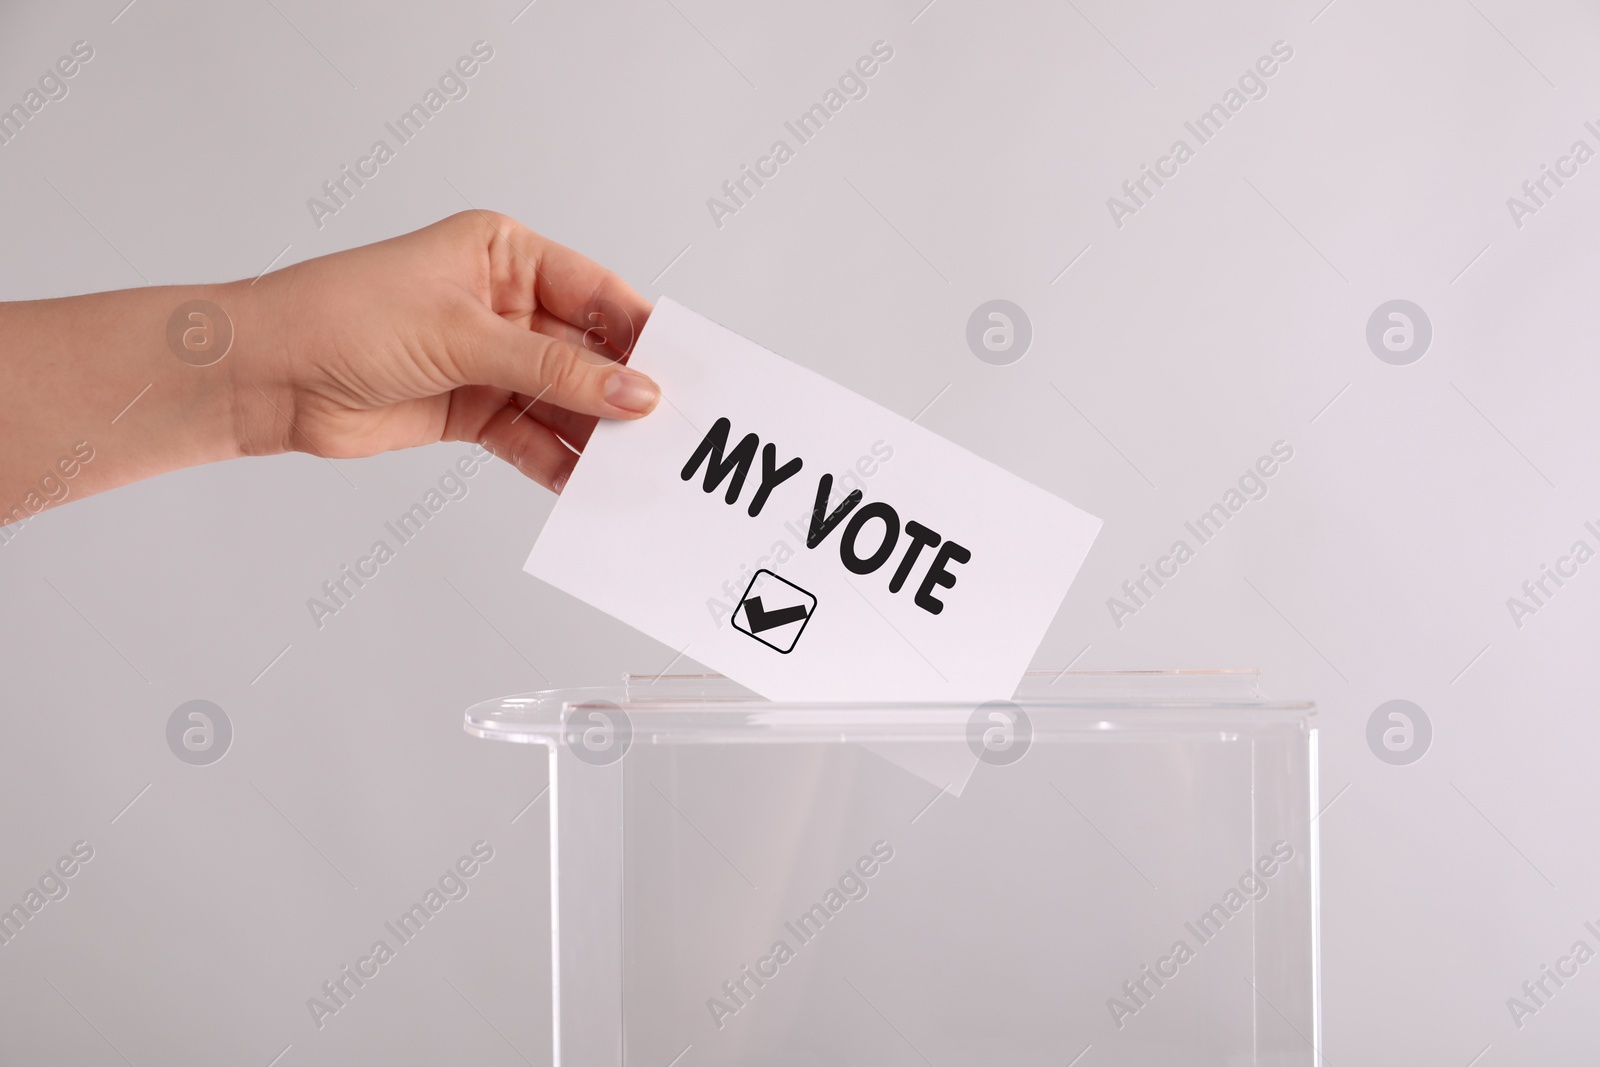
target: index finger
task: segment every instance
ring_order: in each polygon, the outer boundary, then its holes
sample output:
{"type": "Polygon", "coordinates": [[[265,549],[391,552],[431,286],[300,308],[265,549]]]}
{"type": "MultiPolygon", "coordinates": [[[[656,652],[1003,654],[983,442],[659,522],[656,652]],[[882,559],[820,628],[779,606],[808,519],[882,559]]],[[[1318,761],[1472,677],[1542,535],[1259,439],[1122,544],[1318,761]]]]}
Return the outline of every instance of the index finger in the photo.
{"type": "Polygon", "coordinates": [[[618,275],[581,254],[507,219],[490,237],[490,293],[493,310],[532,314],[540,309],[581,332],[581,347],[590,351],[611,353],[611,358],[625,359],[652,311],[650,303],[618,275]]]}

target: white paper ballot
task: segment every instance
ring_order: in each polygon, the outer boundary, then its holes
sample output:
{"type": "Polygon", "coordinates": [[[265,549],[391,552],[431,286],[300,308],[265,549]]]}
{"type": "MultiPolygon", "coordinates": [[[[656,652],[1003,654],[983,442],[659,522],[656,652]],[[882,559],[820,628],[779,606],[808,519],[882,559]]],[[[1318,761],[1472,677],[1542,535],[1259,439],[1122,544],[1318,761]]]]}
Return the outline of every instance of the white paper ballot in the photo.
{"type": "Polygon", "coordinates": [[[527,560],[525,570],[774,701],[982,701],[1011,697],[1101,526],[1100,520],[893,413],[667,300],[659,302],[629,362],[661,384],[664,399],[654,413],[638,422],[601,421],[527,560]]]}

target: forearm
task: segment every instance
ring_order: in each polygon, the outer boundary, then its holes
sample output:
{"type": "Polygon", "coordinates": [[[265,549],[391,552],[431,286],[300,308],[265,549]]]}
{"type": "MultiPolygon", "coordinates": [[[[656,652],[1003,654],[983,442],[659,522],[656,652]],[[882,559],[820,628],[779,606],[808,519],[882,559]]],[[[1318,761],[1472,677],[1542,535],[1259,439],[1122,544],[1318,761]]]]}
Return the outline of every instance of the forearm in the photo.
{"type": "Polygon", "coordinates": [[[155,287],[48,300],[0,304],[0,447],[0,524],[20,521],[52,505],[176,469],[241,455],[232,366],[248,346],[249,296],[238,284],[155,287]],[[208,307],[182,308],[190,301],[206,301],[224,312],[220,317],[208,307]],[[176,312],[175,345],[169,345],[169,324],[176,312]],[[225,356],[221,350],[231,326],[234,335],[225,356]]]}

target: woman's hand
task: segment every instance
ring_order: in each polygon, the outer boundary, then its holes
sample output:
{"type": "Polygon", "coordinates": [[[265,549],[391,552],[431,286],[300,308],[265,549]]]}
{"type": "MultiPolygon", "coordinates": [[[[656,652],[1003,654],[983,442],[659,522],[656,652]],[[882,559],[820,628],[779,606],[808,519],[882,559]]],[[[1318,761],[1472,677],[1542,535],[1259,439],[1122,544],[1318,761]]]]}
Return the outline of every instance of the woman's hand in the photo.
{"type": "Polygon", "coordinates": [[[250,283],[235,283],[213,297],[232,316],[238,351],[224,359],[231,384],[239,453],[259,455],[294,449],[337,459],[442,441],[477,441],[542,484],[559,492],[599,417],[636,418],[654,409],[660,394],[653,380],[622,365],[652,308],[614,273],[500,215],[470,210],[404,236],[297,264],[250,283]]]}

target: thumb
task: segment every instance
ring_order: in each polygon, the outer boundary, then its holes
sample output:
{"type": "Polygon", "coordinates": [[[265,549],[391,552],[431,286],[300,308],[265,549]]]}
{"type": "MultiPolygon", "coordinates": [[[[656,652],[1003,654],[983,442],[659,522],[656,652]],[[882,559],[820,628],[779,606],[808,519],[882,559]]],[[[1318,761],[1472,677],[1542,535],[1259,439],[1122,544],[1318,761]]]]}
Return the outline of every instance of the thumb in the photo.
{"type": "Polygon", "coordinates": [[[648,376],[586,348],[518,326],[484,308],[483,325],[456,363],[463,385],[486,385],[539,398],[549,403],[584,415],[633,419],[652,412],[660,398],[659,386],[648,376]]]}

